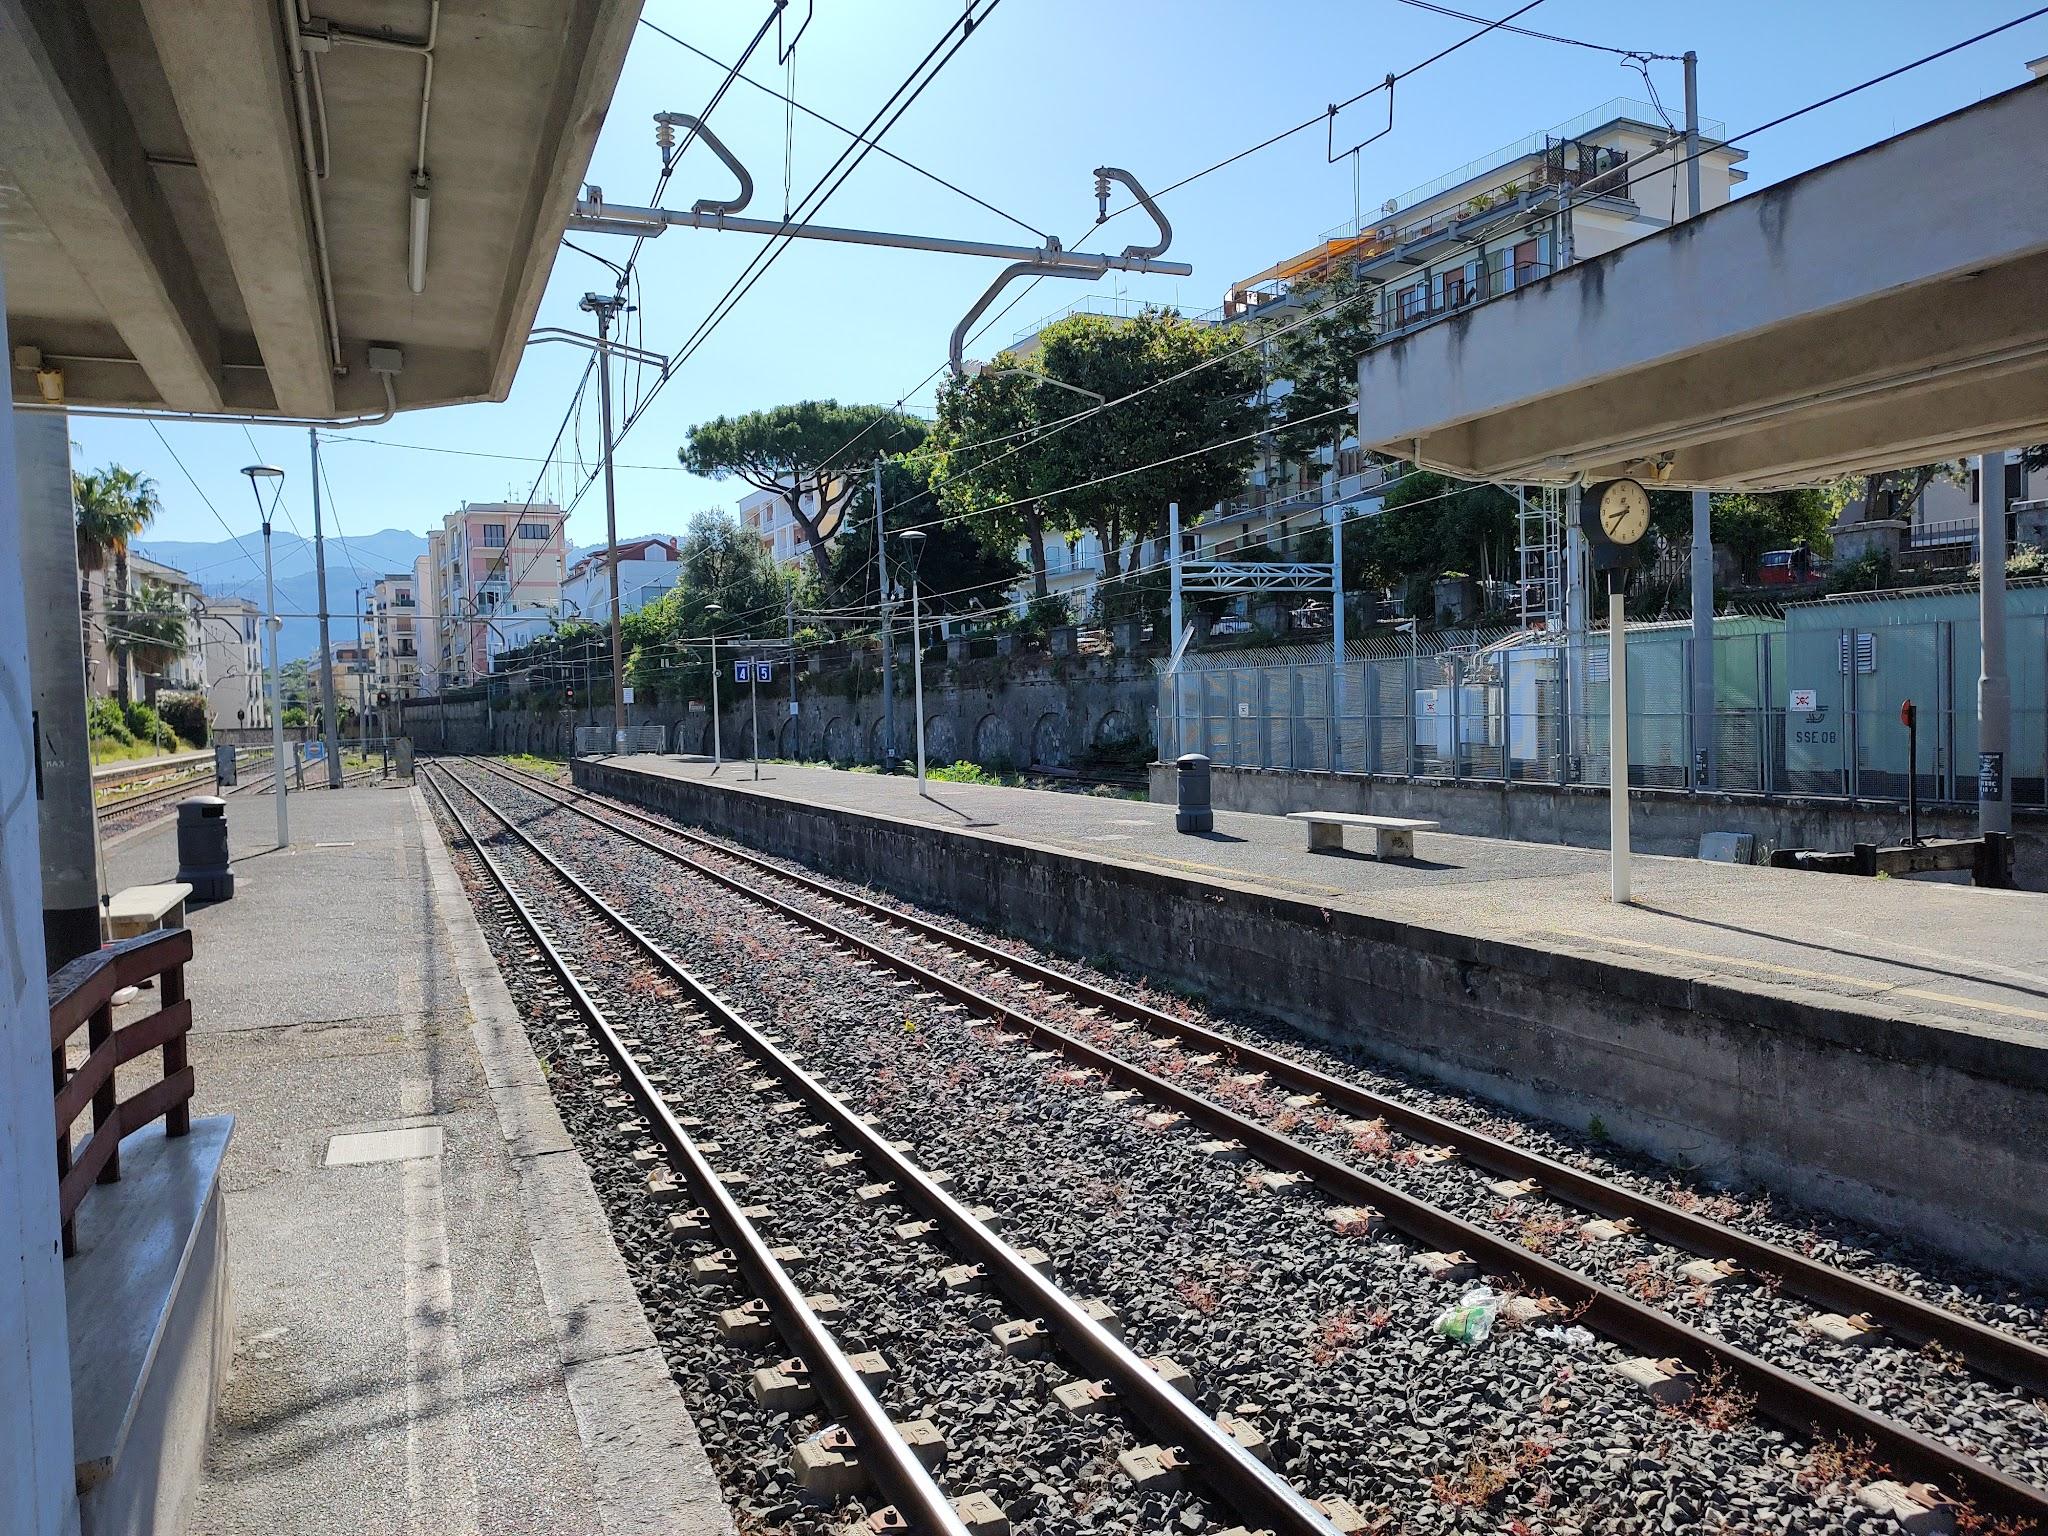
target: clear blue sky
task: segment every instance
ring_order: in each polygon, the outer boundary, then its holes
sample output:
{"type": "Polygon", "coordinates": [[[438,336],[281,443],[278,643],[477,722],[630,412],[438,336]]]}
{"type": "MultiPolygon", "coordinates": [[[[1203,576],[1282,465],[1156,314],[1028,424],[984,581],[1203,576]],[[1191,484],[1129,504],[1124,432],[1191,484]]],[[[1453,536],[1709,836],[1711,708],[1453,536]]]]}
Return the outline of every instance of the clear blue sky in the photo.
{"type": "MultiPolygon", "coordinates": [[[[1084,239],[1095,212],[1090,169],[1110,162],[1159,187],[1317,112],[1473,30],[1472,26],[1386,0],[1251,5],[1192,0],[1166,5],[1104,5],[1088,0],[1005,0],[884,143],[1076,247],[1120,249],[1147,228],[1135,213],[1084,239]]],[[[797,242],[670,385],[619,452],[620,474],[621,532],[679,531],[697,511],[735,501],[736,486],[699,481],[672,467],[688,425],[713,415],[809,397],[892,402],[940,363],[951,327],[996,271],[988,260],[797,242]]],[[[2023,0],[1734,0],[1694,5],[1545,0],[1520,24],[1635,49],[1700,53],[1702,111],[1736,133],[2028,9],[2023,0]]],[[[507,402],[412,414],[337,440],[325,453],[342,530],[426,529],[462,500],[525,498],[539,465],[487,455],[540,455],[562,417],[583,358],[564,346],[531,351],[507,402]]],[[[1641,77],[1608,55],[1495,32],[1400,86],[1394,131],[1363,153],[1360,196],[1367,208],[1474,157],[1617,96],[1642,96],[1641,77]]],[[[1201,311],[1219,302],[1229,284],[1305,247],[1352,212],[1351,168],[1327,163],[1320,125],[1167,198],[1175,256],[1195,264],[1193,278],[1124,278],[1125,293],[1201,311]]],[[[2047,17],[1747,142],[1750,191],[2023,82],[2025,61],[2048,53],[2047,17]]],[[[840,122],[860,126],[959,10],[959,0],[821,0],[795,59],[795,95],[840,122]]],[[[589,174],[615,201],[644,201],[659,167],[649,118],[656,109],[699,110],[720,72],[644,27],[638,31],[589,174]]],[[[671,229],[642,256],[645,344],[667,352],[689,333],[760,243],[738,235],[671,229]]],[[[240,469],[255,453],[288,469],[284,504],[309,533],[305,431],[178,423],[162,429],[231,528],[247,533],[256,519],[240,469]]],[[[824,221],[995,240],[1026,240],[1013,225],[872,154],[821,215],[824,221]]],[[[166,502],[157,538],[224,538],[223,528],[146,424],[76,420],[79,467],[119,462],[154,476],[166,502]]],[[[715,126],[755,172],[755,212],[781,212],[784,129],[782,104],[740,83],[717,111],[715,126]]],[[[766,8],[752,0],[648,0],[646,16],[726,61],[736,56],[766,8]]],[[[587,328],[576,297],[612,280],[594,261],[562,252],[537,323],[587,328]]],[[[973,352],[985,357],[1028,321],[1117,281],[1043,284],[973,352]]],[[[822,124],[798,118],[791,176],[799,197],[847,141],[822,124]]],[[[729,188],[723,169],[699,146],[686,158],[667,198],[674,207],[729,188]]],[[[577,543],[603,538],[603,502],[593,491],[571,522],[577,543]]],[[[1340,147],[1380,126],[1378,99],[1340,117],[1340,147]]],[[[1681,111],[1679,65],[1652,66],[1665,103],[1681,111]]],[[[781,85],[771,37],[747,72],[781,85]]],[[[594,460],[595,404],[581,424],[582,457],[594,460]]],[[[1466,0],[1457,8],[1502,15],[1509,0],[1466,0]]],[[[626,241],[581,237],[617,260],[626,241]]]]}

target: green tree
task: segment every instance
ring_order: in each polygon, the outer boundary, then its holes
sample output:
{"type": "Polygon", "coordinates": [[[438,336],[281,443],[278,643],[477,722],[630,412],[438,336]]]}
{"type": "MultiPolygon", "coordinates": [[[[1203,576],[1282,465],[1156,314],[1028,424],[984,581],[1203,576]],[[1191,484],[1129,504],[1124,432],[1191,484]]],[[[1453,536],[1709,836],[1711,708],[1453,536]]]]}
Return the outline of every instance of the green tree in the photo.
{"type": "Polygon", "coordinates": [[[1123,545],[1164,533],[1167,503],[1177,501],[1192,515],[1241,490],[1256,450],[1251,438],[1266,422],[1260,362],[1237,334],[1190,322],[1171,310],[1149,310],[1129,320],[1082,314],[1057,322],[1041,331],[1037,363],[1047,374],[1104,396],[1112,407],[1084,417],[1034,444],[1037,470],[1059,517],[1096,532],[1103,548],[1106,578],[1113,583],[1121,574],[1123,545]],[[1124,405],[1114,403],[1157,384],[1124,405]]]}
{"type": "MultiPolygon", "coordinates": [[[[910,577],[900,565],[904,549],[901,533],[917,526],[927,535],[917,571],[925,612],[965,613],[1006,606],[1006,590],[1024,571],[1014,552],[1017,540],[1012,525],[1003,517],[941,516],[944,499],[931,493],[937,474],[932,461],[919,456],[906,463],[892,462],[884,466],[885,522],[893,571],[899,588],[907,590],[910,577]]],[[[843,606],[869,606],[878,596],[875,579],[873,498],[871,482],[856,492],[849,505],[845,526],[832,548],[831,602],[843,606]]]]}
{"type": "Polygon", "coordinates": [[[1824,555],[1831,549],[1834,516],[1824,492],[1814,487],[1769,493],[1725,493],[1712,496],[1710,510],[1712,540],[1733,552],[1745,576],[1755,576],[1762,553],[1804,545],[1824,555]]]}
{"type": "Polygon", "coordinates": [[[1284,458],[1297,462],[1311,461],[1318,449],[1340,441],[1356,423],[1338,413],[1357,398],[1359,359],[1372,343],[1371,309],[1376,286],[1357,277],[1348,259],[1313,283],[1296,285],[1292,292],[1300,308],[1291,307],[1277,320],[1269,352],[1271,376],[1293,386],[1275,404],[1274,446],[1284,458]]]}
{"type": "Polygon", "coordinates": [[[1515,540],[1516,505],[1512,496],[1494,486],[1463,484],[1429,471],[1401,477],[1388,491],[1380,514],[1348,522],[1346,549],[1347,584],[1354,580],[1367,587],[1404,587],[1451,572],[1503,575],[1507,572],[1515,540]]]}
{"type": "Polygon", "coordinates": [[[1046,538],[1071,532],[1074,524],[1063,508],[1042,498],[1051,486],[1046,456],[1033,451],[1033,439],[1052,422],[1088,407],[1082,397],[1033,380],[1044,372],[1004,351],[983,374],[947,381],[939,394],[937,422],[919,458],[927,466],[939,509],[950,517],[974,522],[981,544],[1008,549],[1025,544],[1035,597],[1047,596],[1046,538]]]}
{"type": "Polygon", "coordinates": [[[889,407],[846,406],[824,399],[713,419],[692,428],[678,458],[694,473],[713,479],[732,477],[778,497],[805,538],[820,580],[830,579],[828,542],[836,534],[847,502],[876,457],[905,452],[918,446],[926,435],[925,423],[889,407]]]}
{"type": "MultiPolygon", "coordinates": [[[[102,619],[117,642],[109,648],[120,656],[118,632],[124,628],[128,606],[128,556],[130,543],[150,526],[161,507],[153,480],[111,463],[105,470],[73,475],[74,514],[79,568],[86,573],[100,572],[112,564],[111,595],[113,612],[102,619]]],[[[117,665],[116,694],[125,706],[131,695],[126,665],[117,665]]]]}

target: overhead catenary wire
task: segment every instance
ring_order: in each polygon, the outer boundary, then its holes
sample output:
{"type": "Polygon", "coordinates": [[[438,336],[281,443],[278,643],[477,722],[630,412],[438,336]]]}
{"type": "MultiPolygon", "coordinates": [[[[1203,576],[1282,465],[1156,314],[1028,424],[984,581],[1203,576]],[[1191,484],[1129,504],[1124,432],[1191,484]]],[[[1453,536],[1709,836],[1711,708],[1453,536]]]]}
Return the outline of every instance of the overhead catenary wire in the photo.
{"type": "MultiPolygon", "coordinates": [[[[1045,231],[927,168],[871,140],[864,141],[861,135],[830,117],[807,106],[791,92],[783,93],[740,72],[739,81],[783,102],[789,108],[856,140],[865,142],[888,159],[1018,227],[1042,241],[1048,237],[1045,231]]],[[[711,54],[643,16],[639,24],[707,61],[725,67],[711,54]]]]}
{"type": "MultiPolygon", "coordinates": [[[[799,219],[815,216],[964,45],[973,32],[1000,5],[1002,0],[969,0],[966,9],[944,31],[837,158],[832,163],[711,308],[669,362],[647,395],[628,415],[613,439],[614,447],[632,431],[664,387],[724,321],[793,241],[786,231],[799,219]]],[[[568,505],[572,510],[599,477],[587,475],[568,505]]]]}
{"type": "MultiPolygon", "coordinates": [[[[1529,0],[1503,18],[1491,22],[1479,17],[1465,18],[1481,24],[1478,30],[1402,70],[1296,124],[1271,135],[1164,186],[1152,194],[1155,201],[1335,117],[1340,112],[1425,69],[1534,9],[1544,0],[1529,0]]],[[[977,329],[970,341],[980,339],[1039,285],[1043,278],[1033,277],[1013,298],[977,329]]],[[[880,415],[823,461],[827,467],[839,460],[887,418],[880,415]]],[[[900,410],[906,401],[915,397],[948,366],[943,361],[897,400],[895,409],[900,410]]],[[[1142,205],[1134,200],[1109,211],[1096,221],[1097,227],[1142,205]]]]}

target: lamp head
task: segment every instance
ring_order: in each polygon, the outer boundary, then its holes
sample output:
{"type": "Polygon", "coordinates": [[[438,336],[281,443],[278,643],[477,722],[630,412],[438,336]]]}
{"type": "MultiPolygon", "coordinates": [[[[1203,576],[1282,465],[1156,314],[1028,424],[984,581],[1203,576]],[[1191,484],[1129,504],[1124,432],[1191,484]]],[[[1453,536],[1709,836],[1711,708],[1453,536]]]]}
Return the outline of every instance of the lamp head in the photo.
{"type": "Polygon", "coordinates": [[[913,529],[905,532],[900,537],[904,558],[914,575],[919,568],[926,541],[926,534],[920,530],[913,529]]]}

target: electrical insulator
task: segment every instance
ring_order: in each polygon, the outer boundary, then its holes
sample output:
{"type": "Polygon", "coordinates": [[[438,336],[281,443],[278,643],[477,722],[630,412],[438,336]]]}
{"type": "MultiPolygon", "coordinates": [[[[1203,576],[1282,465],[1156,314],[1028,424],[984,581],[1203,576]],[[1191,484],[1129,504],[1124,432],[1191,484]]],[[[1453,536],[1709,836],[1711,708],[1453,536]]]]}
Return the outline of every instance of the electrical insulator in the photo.
{"type": "Polygon", "coordinates": [[[675,143],[675,129],[673,123],[657,118],[655,135],[657,144],[661,151],[664,169],[670,164],[675,143]]]}
{"type": "Polygon", "coordinates": [[[1107,205],[1110,193],[1110,178],[1105,174],[1098,172],[1095,176],[1095,190],[1098,201],[1098,225],[1107,219],[1107,205]]]}

